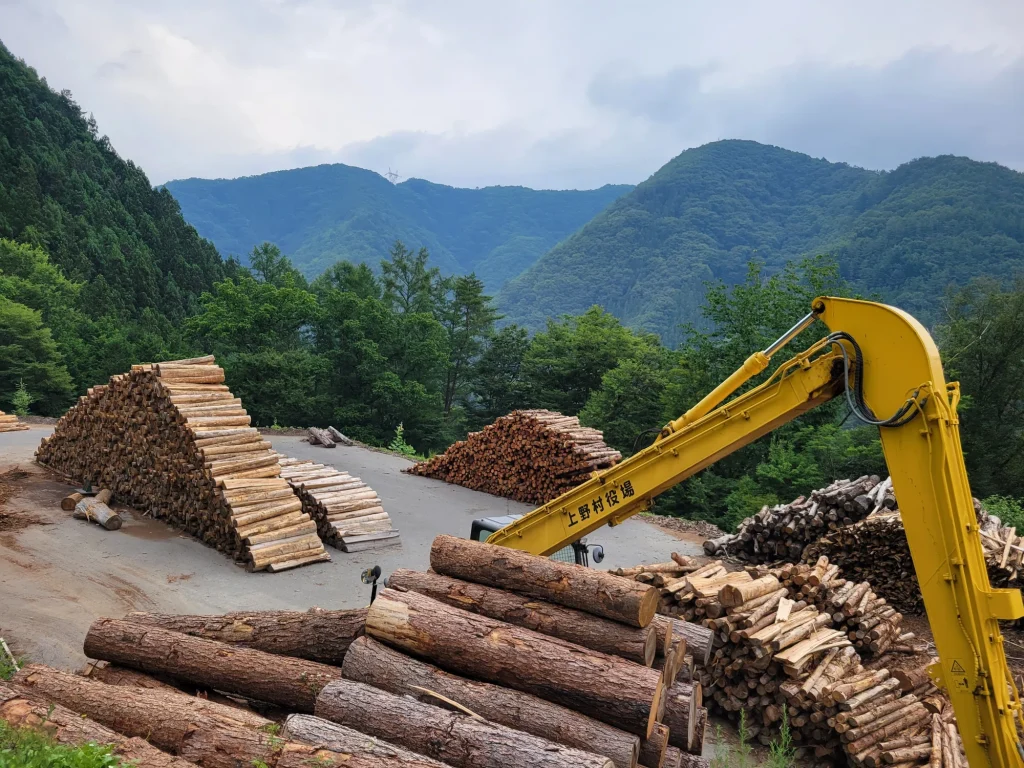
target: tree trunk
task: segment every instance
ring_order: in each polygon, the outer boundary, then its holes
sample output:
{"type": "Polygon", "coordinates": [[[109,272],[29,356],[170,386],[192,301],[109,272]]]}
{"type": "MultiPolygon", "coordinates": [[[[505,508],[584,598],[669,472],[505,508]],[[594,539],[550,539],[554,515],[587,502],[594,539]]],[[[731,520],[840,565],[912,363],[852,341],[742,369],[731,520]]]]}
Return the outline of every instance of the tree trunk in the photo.
{"type": "Polygon", "coordinates": [[[89,679],[109,685],[128,687],[138,687],[151,689],[180,690],[172,685],[149,675],[105,661],[90,661],[77,673],[89,679]]]}
{"type": "Polygon", "coordinates": [[[129,738],[60,705],[51,705],[42,700],[0,682],[0,719],[15,728],[28,728],[46,733],[57,743],[68,746],[76,746],[91,743],[113,745],[113,754],[138,768],[195,768],[194,764],[161,751],[141,738],[129,738]]]}
{"type": "Polygon", "coordinates": [[[663,712],[663,678],[657,671],[528,630],[454,608],[419,594],[385,589],[380,593],[368,611],[366,632],[373,637],[435,662],[446,669],[535,694],[647,738],[663,712]]]}
{"type": "Polygon", "coordinates": [[[406,697],[400,697],[364,684],[348,680],[338,680],[327,685],[317,699],[316,715],[352,727],[357,726],[375,736],[458,768],[612,768],[612,762],[605,757],[558,745],[553,742],[488,721],[449,711],[406,697]]]}
{"type": "Polygon", "coordinates": [[[104,503],[96,498],[87,497],[77,502],[73,512],[73,517],[77,519],[84,519],[98,524],[109,531],[118,530],[122,525],[122,518],[104,503]]]}
{"type": "Polygon", "coordinates": [[[354,754],[367,757],[388,759],[393,765],[407,765],[411,768],[423,768],[431,764],[436,768],[444,768],[444,764],[423,755],[415,753],[368,735],[362,732],[319,717],[300,714],[288,716],[283,737],[293,740],[336,752],[354,754]]]}
{"type": "Polygon", "coordinates": [[[708,664],[713,647],[714,632],[698,624],[659,614],[654,619],[654,623],[662,626],[661,632],[665,631],[663,626],[672,623],[672,636],[683,636],[686,640],[686,653],[692,656],[696,664],[702,667],[708,664]]]}
{"type": "Polygon", "coordinates": [[[98,619],[91,627],[84,642],[84,652],[89,657],[110,661],[149,673],[162,674],[206,688],[211,688],[305,712],[312,712],[317,693],[328,681],[342,677],[340,668],[230,645],[153,627],[112,619],[98,619]]]}
{"type": "Polygon", "coordinates": [[[562,744],[579,749],[596,751],[612,760],[616,768],[633,768],[638,760],[639,741],[638,737],[536,696],[489,683],[459,677],[396,651],[369,637],[362,637],[353,642],[346,657],[342,672],[345,678],[368,684],[395,694],[411,696],[425,702],[441,705],[440,700],[425,691],[442,695],[462,705],[488,720],[562,744]]]}
{"type": "Polygon", "coordinates": [[[635,628],[579,611],[503,590],[468,582],[429,572],[423,573],[399,568],[388,579],[388,587],[417,592],[450,605],[495,619],[520,626],[607,654],[619,656],[650,667],[656,653],[657,637],[652,627],[635,628]]]}
{"type": "Polygon", "coordinates": [[[646,768],[662,768],[665,758],[668,745],[669,727],[658,722],[650,739],[642,739],[639,758],[639,763],[646,768]]]}
{"type": "Polygon", "coordinates": [[[340,667],[349,644],[363,633],[367,608],[347,610],[325,610],[314,608],[307,611],[266,611],[238,612],[215,616],[189,615],[170,615],[139,612],[127,614],[123,620],[274,654],[296,657],[340,667]]]}
{"type": "Polygon", "coordinates": [[[666,691],[666,700],[664,722],[670,729],[669,738],[669,744],[689,753],[693,748],[697,723],[697,715],[702,703],[701,686],[699,682],[691,683],[679,681],[666,691]]]}
{"type": "MultiPolygon", "coordinates": [[[[141,737],[159,748],[206,768],[238,768],[263,764],[269,768],[411,768],[410,763],[395,762],[379,757],[370,758],[318,749],[308,745],[288,742],[274,735],[275,724],[262,717],[181,693],[159,690],[110,686],[39,665],[29,665],[16,675],[15,683],[49,701],[71,709],[127,736],[141,737]]],[[[416,768],[436,768],[431,762],[416,768]]]]}
{"type": "Polygon", "coordinates": [[[654,617],[659,598],[656,588],[614,575],[573,564],[566,564],[504,547],[500,547],[447,535],[439,535],[433,541],[430,558],[431,566],[438,573],[494,587],[516,591],[636,627],[646,627],[654,617]]]}

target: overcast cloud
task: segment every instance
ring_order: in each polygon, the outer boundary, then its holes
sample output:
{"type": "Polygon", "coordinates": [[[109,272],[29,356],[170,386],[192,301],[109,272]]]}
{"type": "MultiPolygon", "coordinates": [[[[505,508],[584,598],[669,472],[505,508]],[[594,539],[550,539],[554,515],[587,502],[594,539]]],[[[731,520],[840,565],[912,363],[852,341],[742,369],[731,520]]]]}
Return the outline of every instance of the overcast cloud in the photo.
{"type": "Polygon", "coordinates": [[[1024,170],[1024,3],[1017,0],[858,2],[603,2],[580,0],[394,2],[289,0],[0,0],[0,39],[58,89],[68,88],[122,155],[142,165],[154,183],[193,176],[230,177],[327,162],[343,162],[461,186],[516,184],[549,188],[579,188],[642,180],[683,149],[721,138],[748,138],[870,168],[889,168],[919,156],[954,152],[1024,170]]]}

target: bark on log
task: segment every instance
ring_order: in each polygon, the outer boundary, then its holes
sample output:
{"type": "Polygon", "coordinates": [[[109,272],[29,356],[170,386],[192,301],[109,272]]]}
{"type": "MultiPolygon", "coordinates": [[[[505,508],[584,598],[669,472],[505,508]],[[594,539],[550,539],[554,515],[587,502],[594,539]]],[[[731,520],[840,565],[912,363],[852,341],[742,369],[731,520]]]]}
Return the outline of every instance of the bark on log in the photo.
{"type": "Polygon", "coordinates": [[[75,492],[63,498],[61,502],[61,509],[64,511],[73,511],[78,503],[85,497],[82,493],[75,492]]]}
{"type": "Polygon", "coordinates": [[[149,675],[137,671],[104,661],[91,661],[78,673],[84,677],[109,685],[154,689],[179,690],[172,685],[149,675]]]}
{"type": "Polygon", "coordinates": [[[89,657],[110,661],[145,672],[166,675],[206,688],[211,688],[305,712],[312,712],[317,693],[328,681],[342,677],[340,668],[309,661],[242,648],[166,630],[114,619],[98,619],[90,628],[84,644],[84,652],[89,657]]]}
{"type": "Polygon", "coordinates": [[[214,616],[192,615],[171,615],[141,612],[129,613],[123,619],[132,623],[155,627],[269,653],[300,658],[340,667],[350,643],[363,634],[367,609],[327,610],[313,608],[307,611],[265,611],[237,612],[214,616]]]}
{"type": "Polygon", "coordinates": [[[431,549],[431,567],[438,573],[494,587],[516,591],[636,627],[646,627],[654,617],[659,597],[655,588],[615,575],[572,564],[566,564],[507,548],[441,534],[434,539],[431,549]]]}
{"type": "Polygon", "coordinates": [[[640,764],[647,768],[662,768],[665,758],[669,735],[669,727],[658,722],[650,739],[642,739],[639,760],[640,764]]]}
{"type": "Polygon", "coordinates": [[[72,515],[76,519],[82,519],[94,522],[109,531],[118,530],[122,525],[122,518],[115,512],[109,508],[105,502],[100,501],[99,497],[93,498],[86,497],[77,502],[72,515]]]}
{"type": "Polygon", "coordinates": [[[670,729],[669,738],[670,744],[686,752],[693,751],[696,738],[697,715],[702,703],[701,684],[680,681],[667,690],[665,697],[666,701],[664,719],[664,723],[670,729]]]}
{"type": "Polygon", "coordinates": [[[686,654],[691,655],[696,664],[702,667],[708,665],[713,648],[714,632],[698,624],[659,614],[652,620],[662,628],[658,632],[665,632],[668,625],[672,625],[672,636],[682,636],[686,641],[686,654]]]}
{"type": "Polygon", "coordinates": [[[445,710],[407,697],[399,697],[368,685],[349,680],[339,680],[331,683],[322,690],[317,700],[316,714],[341,724],[359,728],[377,737],[458,768],[614,768],[607,757],[559,745],[547,740],[494,723],[445,710]]]}
{"type": "MultiPolygon", "coordinates": [[[[36,695],[86,716],[124,735],[144,738],[157,747],[206,768],[237,768],[263,764],[270,768],[414,768],[407,763],[395,763],[380,757],[371,758],[319,749],[308,745],[285,741],[272,734],[274,723],[260,716],[181,693],[106,685],[39,665],[29,665],[16,675],[14,682],[36,695]]],[[[415,768],[435,768],[431,762],[415,768]]]]}
{"type": "Polygon", "coordinates": [[[387,583],[390,588],[417,592],[452,606],[520,626],[607,654],[619,656],[651,667],[657,647],[657,636],[652,627],[640,628],[627,627],[620,623],[518,594],[433,573],[399,569],[390,576],[387,583]]]}
{"type": "Polygon", "coordinates": [[[647,738],[663,712],[664,681],[661,674],[652,669],[518,627],[456,609],[420,594],[384,589],[367,612],[366,634],[432,661],[449,670],[487,680],[538,695],[647,738]]]}
{"type": "Polygon", "coordinates": [[[378,759],[388,759],[393,765],[417,768],[432,765],[436,768],[444,768],[444,764],[425,756],[412,752],[349,727],[318,717],[295,713],[287,718],[283,736],[288,739],[308,744],[336,752],[353,754],[378,759]]]}
{"type": "Polygon", "coordinates": [[[709,768],[709,761],[702,757],[695,755],[684,753],[682,753],[680,762],[681,768],[709,768]]]}
{"type": "Polygon", "coordinates": [[[637,763],[640,739],[634,735],[533,695],[501,686],[460,677],[403,654],[365,635],[353,642],[345,658],[343,673],[345,678],[368,684],[395,694],[411,696],[427,703],[439,704],[439,700],[424,691],[431,691],[455,701],[488,720],[562,744],[584,750],[596,750],[613,761],[615,768],[633,768],[637,763]]]}
{"type": "Polygon", "coordinates": [[[128,738],[63,706],[48,703],[44,700],[0,682],[0,719],[15,728],[27,728],[45,733],[60,745],[76,746],[88,743],[104,744],[113,746],[113,754],[137,768],[195,768],[194,763],[169,755],[140,738],[128,738]]]}

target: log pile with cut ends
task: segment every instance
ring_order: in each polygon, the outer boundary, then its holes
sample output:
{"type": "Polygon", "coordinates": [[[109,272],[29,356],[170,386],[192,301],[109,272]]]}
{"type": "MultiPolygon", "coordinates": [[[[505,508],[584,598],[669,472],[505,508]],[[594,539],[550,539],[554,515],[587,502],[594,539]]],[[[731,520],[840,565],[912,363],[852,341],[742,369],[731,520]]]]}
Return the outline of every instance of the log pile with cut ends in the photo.
{"type": "Polygon", "coordinates": [[[544,410],[522,410],[502,417],[483,429],[454,444],[444,453],[409,467],[408,473],[439,479],[506,498],[539,505],[548,502],[586,480],[592,472],[610,467],[621,460],[621,454],[604,443],[603,434],[598,430],[581,426],[578,418],[544,410]]]}
{"type": "Polygon", "coordinates": [[[0,433],[4,432],[21,431],[30,429],[29,425],[19,421],[18,416],[14,414],[10,414],[0,411],[0,433]]]}
{"type": "Polygon", "coordinates": [[[399,532],[394,526],[377,493],[359,478],[330,466],[278,455],[282,475],[301,498],[303,511],[312,518],[323,541],[346,552],[352,552],[399,543],[399,532]]]}
{"type": "Polygon", "coordinates": [[[704,542],[705,554],[718,557],[730,557],[753,563],[772,563],[784,561],[799,561],[805,547],[827,533],[855,523],[876,511],[896,507],[890,479],[882,481],[876,476],[865,476],[852,480],[840,480],[823,489],[816,490],[789,503],[772,507],[765,506],[755,515],[742,521],[735,532],[704,542]]]}
{"type": "Polygon", "coordinates": [[[129,373],[111,377],[109,384],[93,387],[59,420],[51,437],[45,438],[36,453],[37,462],[80,482],[111,489],[118,499],[182,529],[255,570],[278,571],[329,559],[317,534],[316,524],[302,509],[302,503],[282,476],[277,455],[251,424],[241,403],[224,384],[224,371],[209,357],[134,366],[129,373]]]}
{"type": "MultiPolygon", "coordinates": [[[[656,632],[645,609],[653,589],[619,577],[520,553],[471,541],[492,554],[492,564],[480,570],[491,583],[500,582],[502,569],[520,590],[465,582],[441,574],[400,571],[394,588],[384,588],[370,608],[351,611],[241,612],[219,616],[179,616],[141,613],[93,622],[85,641],[85,654],[102,661],[90,664],[85,678],[30,664],[11,684],[42,702],[63,706],[127,737],[146,735],[154,747],[208,768],[263,764],[279,768],[315,765],[356,768],[616,768],[709,768],[701,756],[706,718],[699,681],[670,680],[670,665],[658,670],[648,665],[649,648],[686,650],[686,638],[656,632]],[[260,713],[269,702],[288,724],[283,733],[260,713]],[[420,593],[417,589],[444,597],[444,603],[420,593]],[[521,556],[537,561],[524,569],[521,556]],[[546,601],[524,593],[546,593],[546,601]],[[496,612],[509,622],[489,617],[496,612]]],[[[434,561],[442,568],[456,551],[442,540],[434,561]]]]}
{"type": "MultiPolygon", "coordinates": [[[[809,563],[823,556],[840,567],[847,578],[871,582],[875,590],[895,609],[904,614],[923,614],[923,601],[899,510],[894,509],[874,514],[856,524],[833,531],[807,547],[802,558],[809,563]]],[[[1014,527],[1003,526],[999,518],[989,515],[975,498],[974,507],[989,577],[993,586],[1024,588],[1024,539],[1018,536],[1014,527]]]]}

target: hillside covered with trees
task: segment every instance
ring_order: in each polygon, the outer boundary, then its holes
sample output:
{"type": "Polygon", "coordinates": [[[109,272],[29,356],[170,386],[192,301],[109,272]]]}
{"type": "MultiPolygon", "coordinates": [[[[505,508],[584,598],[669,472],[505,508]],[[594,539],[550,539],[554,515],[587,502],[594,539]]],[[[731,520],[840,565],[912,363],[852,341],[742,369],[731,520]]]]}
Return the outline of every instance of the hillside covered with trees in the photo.
{"type": "Polygon", "coordinates": [[[287,252],[300,272],[311,280],[339,260],[375,265],[396,239],[428,248],[435,265],[445,274],[475,273],[492,292],[518,274],[632,187],[624,185],[607,185],[597,190],[573,191],[536,190],[520,187],[455,188],[414,178],[395,185],[375,172],[337,163],[228,180],[189,179],[169,182],[166,186],[179,202],[186,218],[226,256],[244,256],[257,243],[269,240],[287,252]]]}
{"type": "Polygon", "coordinates": [[[8,396],[22,378],[51,412],[85,385],[95,383],[139,360],[157,357],[181,346],[175,328],[194,310],[199,294],[232,272],[213,247],[182,219],[177,203],[167,191],[154,191],[142,170],[121,158],[66,91],[57,93],[0,43],[0,324],[6,331],[0,342],[0,403],[9,404],[8,396]]]}
{"type": "Polygon", "coordinates": [[[995,164],[948,156],[911,161],[891,172],[872,172],[749,141],[721,141],[683,152],[504,287],[497,301],[510,320],[538,329],[551,314],[580,312],[597,302],[629,325],[658,333],[670,344],[681,340],[683,324],[701,321],[700,308],[707,281],[720,280],[732,285],[742,280],[747,261],[757,259],[773,272],[790,260],[826,252],[837,259],[844,277],[861,292],[882,298],[934,322],[936,301],[951,283],[961,285],[976,276],[1011,277],[1024,266],[1024,175],[995,164]]]}

